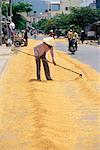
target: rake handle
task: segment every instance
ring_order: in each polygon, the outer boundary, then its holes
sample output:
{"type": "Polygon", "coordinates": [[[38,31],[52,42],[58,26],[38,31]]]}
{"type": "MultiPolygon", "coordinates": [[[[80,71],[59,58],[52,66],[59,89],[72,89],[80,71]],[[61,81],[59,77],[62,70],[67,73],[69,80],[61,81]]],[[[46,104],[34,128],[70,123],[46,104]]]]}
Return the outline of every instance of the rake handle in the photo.
{"type": "MultiPolygon", "coordinates": [[[[58,64],[54,65],[57,66],[61,68],[72,72],[79,75],[81,78],[82,76],[83,75],[77,72],[67,68],[59,65],[58,64]]],[[[25,54],[35,57],[35,55],[27,53],[28,52],[24,52],[20,50],[17,50],[25,54]]],[[[48,59],[43,59],[43,60],[48,62],[49,63],[54,64],[52,62],[47,60],[48,59]]]]}
{"type": "MultiPolygon", "coordinates": [[[[77,72],[67,68],[59,65],[58,64],[54,65],[57,66],[63,69],[70,71],[79,75],[80,76],[81,76],[83,75],[77,72]]],[[[53,63],[47,60],[44,61],[46,61],[52,64],[53,64],[53,63]]]]}

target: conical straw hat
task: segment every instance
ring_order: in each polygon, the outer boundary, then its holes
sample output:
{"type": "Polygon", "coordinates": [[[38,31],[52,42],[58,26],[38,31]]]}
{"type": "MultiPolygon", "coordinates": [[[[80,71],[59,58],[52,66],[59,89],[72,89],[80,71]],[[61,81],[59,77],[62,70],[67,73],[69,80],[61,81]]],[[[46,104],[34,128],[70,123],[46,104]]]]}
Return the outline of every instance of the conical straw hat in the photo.
{"type": "Polygon", "coordinates": [[[43,41],[47,44],[53,47],[55,46],[55,41],[53,37],[46,37],[48,38],[44,38],[43,41]]]}

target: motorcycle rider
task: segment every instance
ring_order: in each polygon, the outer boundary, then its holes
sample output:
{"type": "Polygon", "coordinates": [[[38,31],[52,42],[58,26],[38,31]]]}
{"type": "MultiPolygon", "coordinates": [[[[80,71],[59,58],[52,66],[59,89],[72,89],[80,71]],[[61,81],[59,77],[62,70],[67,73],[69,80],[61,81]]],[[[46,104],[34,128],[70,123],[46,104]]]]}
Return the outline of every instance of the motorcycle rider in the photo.
{"type": "Polygon", "coordinates": [[[71,28],[68,32],[67,37],[68,37],[68,41],[69,45],[68,48],[70,51],[72,37],[73,37],[73,30],[71,28]]]}
{"type": "Polygon", "coordinates": [[[73,30],[73,33],[72,40],[75,40],[75,45],[77,51],[78,44],[77,46],[78,37],[78,33],[77,32],[73,30]]]}
{"type": "Polygon", "coordinates": [[[71,28],[67,35],[68,36],[69,46],[69,50],[70,52],[70,48],[72,44],[73,40],[75,40],[75,46],[77,51],[77,45],[78,37],[78,33],[76,32],[72,29],[71,28]]]}
{"type": "Polygon", "coordinates": [[[85,32],[86,31],[82,30],[80,35],[80,39],[83,45],[85,38],[85,32]]]}
{"type": "Polygon", "coordinates": [[[54,38],[55,40],[55,35],[56,35],[53,30],[50,30],[49,36],[54,38]]]}

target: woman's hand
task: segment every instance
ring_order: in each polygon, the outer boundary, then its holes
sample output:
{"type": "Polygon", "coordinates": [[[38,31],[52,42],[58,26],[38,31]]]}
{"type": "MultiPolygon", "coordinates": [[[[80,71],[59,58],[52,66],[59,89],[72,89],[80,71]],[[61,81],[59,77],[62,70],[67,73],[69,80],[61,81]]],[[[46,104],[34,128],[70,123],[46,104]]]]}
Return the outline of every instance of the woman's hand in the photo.
{"type": "Polygon", "coordinates": [[[55,61],[53,59],[53,64],[56,65],[55,61]]]}

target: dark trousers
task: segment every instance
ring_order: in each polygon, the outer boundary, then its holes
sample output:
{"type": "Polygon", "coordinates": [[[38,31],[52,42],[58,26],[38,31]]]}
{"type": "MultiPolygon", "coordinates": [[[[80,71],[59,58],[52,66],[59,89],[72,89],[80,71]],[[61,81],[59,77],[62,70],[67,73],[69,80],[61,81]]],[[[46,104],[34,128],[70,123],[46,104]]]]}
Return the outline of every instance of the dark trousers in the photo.
{"type": "MultiPolygon", "coordinates": [[[[69,39],[69,51],[71,46],[72,46],[73,42],[74,41],[69,39]]],[[[75,41],[75,45],[76,49],[76,51],[78,47],[77,42],[78,41],[75,41]]]]}
{"type": "Polygon", "coordinates": [[[25,38],[25,46],[28,46],[28,38],[25,38]]]}
{"type": "Polygon", "coordinates": [[[70,50],[71,45],[71,41],[68,37],[68,49],[70,50]]]}
{"type": "Polygon", "coordinates": [[[48,62],[46,60],[46,53],[44,53],[40,58],[36,58],[36,67],[37,71],[36,69],[37,73],[37,78],[38,80],[41,79],[40,73],[41,67],[41,59],[43,64],[43,65],[46,78],[47,79],[52,78],[50,76],[50,72],[48,62]]]}

